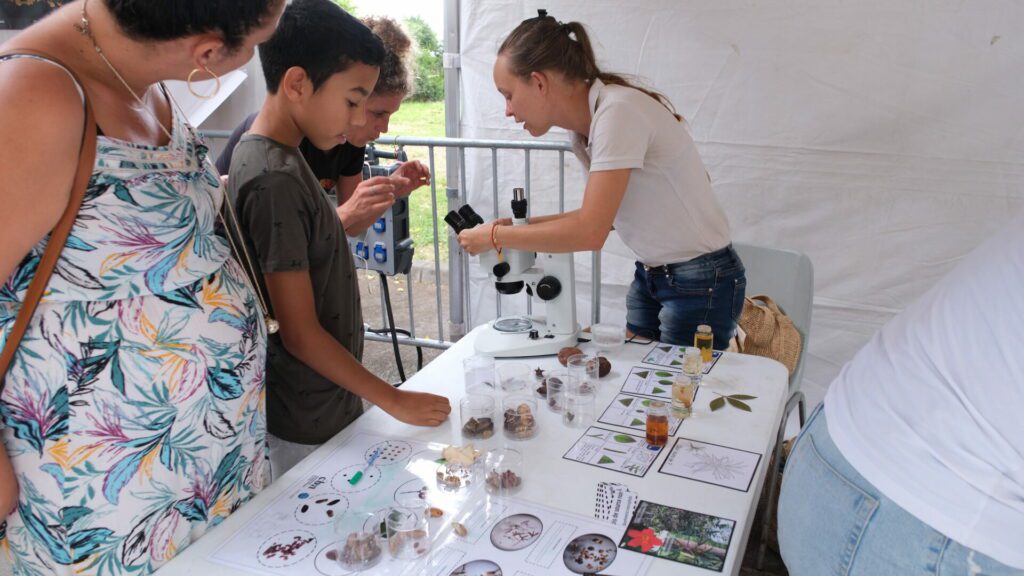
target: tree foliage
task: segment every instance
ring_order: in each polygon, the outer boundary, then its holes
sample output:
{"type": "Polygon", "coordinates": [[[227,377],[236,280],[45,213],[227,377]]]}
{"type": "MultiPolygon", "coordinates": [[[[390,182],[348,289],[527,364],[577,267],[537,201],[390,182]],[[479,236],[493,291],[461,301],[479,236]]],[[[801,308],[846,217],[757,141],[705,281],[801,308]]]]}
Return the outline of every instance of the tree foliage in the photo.
{"type": "Polygon", "coordinates": [[[405,20],[405,24],[415,42],[415,87],[410,99],[414,101],[438,101],[444,99],[443,48],[434,30],[420,17],[412,17],[405,20]]]}
{"type": "Polygon", "coordinates": [[[336,4],[350,14],[356,15],[356,8],[352,0],[333,0],[336,4]]]}

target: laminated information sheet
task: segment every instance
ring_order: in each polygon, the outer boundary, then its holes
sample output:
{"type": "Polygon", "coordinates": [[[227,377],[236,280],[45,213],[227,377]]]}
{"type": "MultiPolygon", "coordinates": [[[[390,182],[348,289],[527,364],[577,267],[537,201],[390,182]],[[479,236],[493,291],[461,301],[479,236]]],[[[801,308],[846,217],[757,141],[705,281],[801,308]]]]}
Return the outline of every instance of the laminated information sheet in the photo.
{"type": "Polygon", "coordinates": [[[342,563],[351,534],[385,534],[381,524],[388,508],[400,506],[421,510],[435,508],[437,516],[428,514],[423,556],[413,560],[392,559],[389,542],[382,537],[363,542],[360,552],[377,562],[367,573],[437,576],[487,574],[530,576],[595,573],[609,568],[616,575],[646,573],[651,558],[617,547],[624,527],[530,503],[511,496],[496,497],[483,489],[484,468],[479,462],[457,490],[438,481],[442,445],[386,438],[360,433],[322,460],[309,475],[292,486],[208,557],[215,562],[257,574],[341,576],[354,573],[342,563]],[[376,452],[378,456],[370,467],[366,463],[376,452]],[[350,480],[361,471],[362,475],[354,485],[350,480]]]}

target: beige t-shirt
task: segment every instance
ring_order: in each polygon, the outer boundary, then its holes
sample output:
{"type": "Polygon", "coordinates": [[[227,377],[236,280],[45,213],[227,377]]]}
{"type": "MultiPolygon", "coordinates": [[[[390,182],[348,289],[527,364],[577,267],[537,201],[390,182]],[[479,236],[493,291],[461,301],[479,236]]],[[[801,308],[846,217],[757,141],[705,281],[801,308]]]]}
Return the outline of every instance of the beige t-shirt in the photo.
{"type": "Polygon", "coordinates": [[[614,221],[615,229],[640,262],[654,266],[684,261],[726,247],[730,242],[730,231],[727,219],[712,191],[706,170],[684,122],[679,121],[660,103],[641,91],[627,87],[610,85],[595,79],[589,94],[592,121],[588,138],[573,134],[573,151],[590,172],[632,168],[626,192],[614,221]]]}

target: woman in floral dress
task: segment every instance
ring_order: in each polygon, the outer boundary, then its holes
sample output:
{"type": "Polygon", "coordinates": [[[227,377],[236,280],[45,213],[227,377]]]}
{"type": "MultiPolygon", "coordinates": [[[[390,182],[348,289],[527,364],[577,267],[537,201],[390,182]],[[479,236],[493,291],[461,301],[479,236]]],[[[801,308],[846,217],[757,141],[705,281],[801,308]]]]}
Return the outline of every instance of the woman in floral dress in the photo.
{"type": "MultiPolygon", "coordinates": [[[[270,36],[283,7],[282,0],[94,0],[71,3],[7,43],[3,48],[47,51],[77,73],[94,109],[100,135],[94,170],[74,227],[43,298],[10,367],[0,401],[0,483],[5,493],[17,486],[16,507],[0,530],[0,548],[7,552],[16,574],[147,574],[163,564],[260,490],[267,480],[263,388],[266,332],[258,298],[225,239],[214,231],[224,196],[203,144],[160,86],[161,79],[202,79],[234,69],[250,58],[254,45],[270,36]]],[[[6,339],[52,228],[67,203],[84,117],[79,93],[66,71],[51,61],[21,56],[0,59],[0,199],[0,279],[0,344],[6,339]]]]}

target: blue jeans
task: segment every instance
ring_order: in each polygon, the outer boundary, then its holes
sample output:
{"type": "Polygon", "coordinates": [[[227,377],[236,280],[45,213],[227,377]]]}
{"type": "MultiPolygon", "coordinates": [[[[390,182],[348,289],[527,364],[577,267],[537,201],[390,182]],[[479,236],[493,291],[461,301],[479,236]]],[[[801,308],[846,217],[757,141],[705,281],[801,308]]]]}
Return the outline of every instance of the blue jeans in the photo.
{"type": "Polygon", "coordinates": [[[779,504],[779,541],[783,559],[791,576],[887,576],[948,576],[952,575],[1023,576],[1024,571],[1013,569],[987,556],[959,544],[915,518],[881,493],[855,470],[839,451],[829,436],[823,404],[815,411],[800,437],[786,466],[779,504]]]}
{"type": "Polygon", "coordinates": [[[734,336],[738,319],[742,311],[746,285],[745,269],[738,255],[731,246],[706,254],[684,262],[649,268],[637,261],[635,276],[626,299],[627,326],[632,332],[642,337],[677,345],[693,345],[693,337],[699,324],[711,325],[714,336],[714,349],[727,349],[729,340],[734,336]]]}

